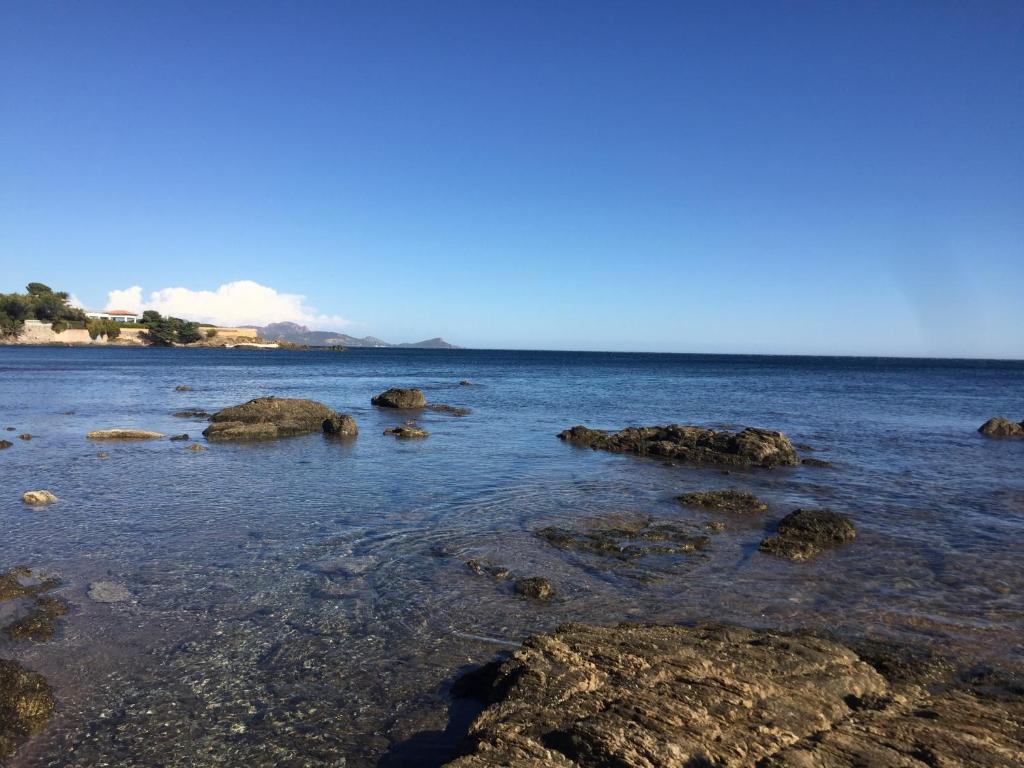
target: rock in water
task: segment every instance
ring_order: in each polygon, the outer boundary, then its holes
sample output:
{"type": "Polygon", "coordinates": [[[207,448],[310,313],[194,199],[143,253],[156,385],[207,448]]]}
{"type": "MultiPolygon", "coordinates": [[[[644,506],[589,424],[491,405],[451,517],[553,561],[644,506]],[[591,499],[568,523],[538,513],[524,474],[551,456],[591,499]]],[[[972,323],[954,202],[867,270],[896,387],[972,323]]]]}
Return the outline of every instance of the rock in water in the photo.
{"type": "Polygon", "coordinates": [[[23,493],[22,499],[23,503],[36,506],[41,505],[47,505],[56,502],[58,499],[54,494],[46,490],[36,490],[23,493]]]}
{"type": "Polygon", "coordinates": [[[466,379],[463,379],[458,382],[459,386],[470,386],[472,382],[466,379]]]}
{"type": "Polygon", "coordinates": [[[206,447],[197,443],[193,443],[185,449],[194,452],[198,452],[205,451],[206,447]]]}
{"type": "Polygon", "coordinates": [[[706,428],[673,424],[668,426],[632,427],[611,433],[582,426],[575,426],[558,434],[560,439],[576,444],[602,450],[653,456],[696,463],[722,464],[767,467],[799,465],[800,461],[792,444],[782,432],[747,427],[739,432],[716,431],[706,428]]]}
{"type": "Polygon", "coordinates": [[[43,677],[37,673],[27,670],[15,661],[0,658],[0,759],[10,758],[24,741],[43,730],[53,711],[55,704],[51,688],[43,677]]]}
{"type": "Polygon", "coordinates": [[[458,417],[468,416],[472,412],[470,408],[454,406],[447,404],[431,404],[426,407],[432,411],[458,417]]]}
{"type": "Polygon", "coordinates": [[[28,433],[23,433],[18,436],[19,439],[25,441],[29,441],[33,439],[32,435],[28,433]]]}
{"type": "Polygon", "coordinates": [[[13,445],[13,443],[7,440],[0,440],[0,450],[11,448],[13,445]]]}
{"type": "Polygon", "coordinates": [[[427,401],[422,390],[414,388],[405,389],[401,388],[392,388],[371,398],[371,404],[380,407],[403,409],[423,408],[427,405],[427,401]]]}
{"type": "Polygon", "coordinates": [[[788,515],[780,521],[777,535],[765,539],[760,545],[760,551],[797,561],[804,561],[826,550],[854,540],[856,536],[856,531],[849,519],[845,516],[827,509],[817,510],[808,510],[798,509],[788,515]]]}
{"type": "Polygon", "coordinates": [[[551,584],[547,579],[540,577],[530,577],[517,580],[515,584],[515,589],[516,593],[522,596],[538,600],[546,600],[554,595],[554,590],[551,584]]]}
{"type": "Polygon", "coordinates": [[[749,492],[734,490],[722,490],[718,491],[694,492],[675,497],[678,502],[687,506],[693,506],[733,513],[757,514],[767,512],[768,505],[749,492]]]}
{"type": "Polygon", "coordinates": [[[88,590],[88,594],[89,598],[96,602],[105,603],[112,603],[123,602],[131,599],[131,594],[128,589],[119,583],[108,581],[97,581],[90,584],[88,590]]]}
{"type": "Polygon", "coordinates": [[[31,640],[37,642],[43,642],[51,639],[56,631],[57,620],[68,613],[69,607],[67,602],[61,598],[49,596],[38,597],[32,610],[29,614],[9,625],[4,631],[12,640],[31,640]]]}
{"type": "Polygon", "coordinates": [[[982,434],[991,437],[1024,437],[1024,422],[1016,423],[1004,418],[998,417],[989,419],[977,430],[982,434]]]}
{"type": "Polygon", "coordinates": [[[953,686],[935,692],[921,685],[891,681],[849,648],[837,642],[811,637],[729,627],[679,627],[624,624],[614,628],[569,624],[550,635],[531,636],[509,659],[473,672],[473,685],[456,684],[454,689],[490,704],[473,722],[465,743],[465,755],[448,764],[449,768],[677,768],[705,766],[744,768],[751,766],[852,768],[856,766],[1018,766],[1024,758],[1024,699],[1018,690],[985,695],[953,686]]]}
{"type": "Polygon", "coordinates": [[[409,425],[402,425],[397,427],[386,429],[383,434],[393,436],[404,439],[419,439],[429,437],[429,432],[417,427],[409,425]]]}
{"type": "Polygon", "coordinates": [[[181,441],[189,441],[190,437],[187,433],[183,433],[183,434],[171,436],[168,440],[178,442],[181,441]]]}
{"type": "Polygon", "coordinates": [[[178,392],[183,392],[192,391],[192,387],[185,385],[177,385],[174,390],[178,392]]]}
{"type": "Polygon", "coordinates": [[[243,404],[223,409],[211,417],[211,424],[202,434],[212,441],[237,441],[262,440],[327,431],[327,422],[344,417],[325,405],[311,400],[287,398],[265,397],[255,399],[243,404]]]}
{"type": "Polygon", "coordinates": [[[171,414],[175,417],[180,418],[203,418],[201,419],[209,418],[211,414],[203,410],[186,410],[180,411],[171,414]]]}
{"type": "Polygon", "coordinates": [[[354,419],[349,414],[336,414],[324,420],[322,427],[325,434],[340,437],[356,436],[358,433],[358,428],[354,419]]]}
{"type": "Polygon", "coordinates": [[[97,430],[87,433],[86,438],[94,440],[134,440],[157,439],[165,437],[162,433],[152,431],[128,429],[106,429],[104,430],[97,430]]]}

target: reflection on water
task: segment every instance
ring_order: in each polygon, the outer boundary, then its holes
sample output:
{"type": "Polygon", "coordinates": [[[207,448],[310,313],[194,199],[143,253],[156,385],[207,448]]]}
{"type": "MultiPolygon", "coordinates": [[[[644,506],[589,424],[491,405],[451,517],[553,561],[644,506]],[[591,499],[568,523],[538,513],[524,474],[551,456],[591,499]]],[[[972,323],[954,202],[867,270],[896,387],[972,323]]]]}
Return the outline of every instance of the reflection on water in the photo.
{"type": "Polygon", "coordinates": [[[0,640],[0,656],[17,658],[52,680],[61,704],[50,729],[21,752],[13,765],[428,765],[442,762],[470,711],[450,710],[446,687],[455,671],[564,622],[725,620],[760,626],[825,628],[850,637],[866,635],[939,645],[971,659],[1019,661],[1024,653],[1024,578],[1015,558],[1024,526],[1024,442],[985,440],[973,431],[990,415],[1024,416],[1024,364],[809,360],[767,358],[369,350],[332,353],[0,348],[0,421],[37,436],[0,454],[0,570],[21,563],[60,574],[72,609],[54,640],[41,646],[0,640]],[[577,423],[607,427],[671,422],[748,424],[782,429],[836,467],[762,471],[698,469],[574,448],[555,439],[556,432],[577,423]],[[199,436],[204,422],[170,415],[187,407],[211,410],[266,394],[310,397],[356,416],[360,437],[336,442],[317,435],[257,445],[215,445],[198,454],[170,441],[92,445],[83,436],[92,429],[122,425],[199,436]],[[552,548],[533,533],[547,524],[575,528],[597,521],[651,518],[705,535],[707,522],[725,522],[704,550],[624,560],[552,548]],[[755,551],[767,527],[797,506],[828,506],[849,514],[859,529],[856,543],[805,564],[784,563],[755,551]],[[464,419],[426,411],[418,420],[432,435],[425,441],[399,442],[380,433],[409,417],[369,407],[370,395],[394,385],[423,385],[429,399],[474,409],[464,419]],[[750,490],[771,504],[769,515],[751,519],[680,507],[671,497],[687,491],[734,487],[750,490]],[[471,558],[553,582],[558,595],[546,604],[517,598],[511,582],[475,573],[464,564],[471,558]],[[88,583],[103,579],[129,586],[131,602],[104,604],[87,598],[88,583]],[[28,488],[48,488],[62,501],[39,512],[18,500],[28,488]]]}

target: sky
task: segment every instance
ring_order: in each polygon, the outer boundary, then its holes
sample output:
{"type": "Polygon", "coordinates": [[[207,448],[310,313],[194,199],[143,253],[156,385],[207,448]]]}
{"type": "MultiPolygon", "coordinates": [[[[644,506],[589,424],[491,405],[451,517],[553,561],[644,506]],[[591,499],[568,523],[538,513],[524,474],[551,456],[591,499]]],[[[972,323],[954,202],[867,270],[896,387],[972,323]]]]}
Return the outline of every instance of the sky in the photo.
{"type": "Polygon", "coordinates": [[[31,280],[69,291],[88,308],[153,307],[195,319],[234,324],[292,320],[314,327],[405,342],[439,335],[467,347],[1024,358],[1024,2],[972,2],[608,2],[448,0],[333,2],[72,2],[0,0],[0,291],[20,290],[31,280]]]}

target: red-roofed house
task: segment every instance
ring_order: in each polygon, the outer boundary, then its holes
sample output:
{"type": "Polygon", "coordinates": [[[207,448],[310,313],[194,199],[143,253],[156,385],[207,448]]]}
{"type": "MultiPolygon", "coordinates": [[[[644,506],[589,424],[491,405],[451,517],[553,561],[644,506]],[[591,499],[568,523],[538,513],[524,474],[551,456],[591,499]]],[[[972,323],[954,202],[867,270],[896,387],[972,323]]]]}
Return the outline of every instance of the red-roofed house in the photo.
{"type": "Polygon", "coordinates": [[[85,311],[87,318],[101,320],[110,320],[121,323],[137,323],[141,321],[141,314],[125,310],[106,310],[102,311],[85,311]]]}

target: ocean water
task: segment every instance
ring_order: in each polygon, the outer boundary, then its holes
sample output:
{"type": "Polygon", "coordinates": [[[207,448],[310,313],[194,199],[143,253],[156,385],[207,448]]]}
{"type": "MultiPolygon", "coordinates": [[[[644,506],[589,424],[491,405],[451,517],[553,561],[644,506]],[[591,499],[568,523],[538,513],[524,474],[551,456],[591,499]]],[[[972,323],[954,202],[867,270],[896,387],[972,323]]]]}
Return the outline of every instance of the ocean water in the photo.
{"type": "Polygon", "coordinates": [[[53,641],[36,645],[0,637],[0,657],[16,658],[51,680],[60,704],[49,729],[20,751],[12,766],[440,765],[450,754],[473,711],[447,694],[455,673],[567,621],[729,621],[755,626],[827,630],[847,639],[870,637],[933,647],[971,662],[1024,662],[1024,574],[1019,561],[1024,529],[1024,441],[983,439],[975,429],[991,415],[1024,418],[1024,362],[1004,362],[484,351],[359,350],[320,352],[0,347],[0,424],[35,437],[0,453],[0,571],[20,563],[63,578],[59,593],[73,606],[53,641]],[[554,436],[575,423],[607,428],[667,423],[778,428],[835,466],[755,470],[690,467],[572,447],[554,436]],[[264,395],[313,398],[355,416],[359,438],[342,442],[315,435],[257,444],[216,444],[197,454],[178,441],[90,444],[84,433],[105,427],[136,427],[199,437],[205,423],[170,415],[187,407],[212,410],[264,395]],[[707,521],[727,524],[702,552],[624,562],[552,548],[534,533],[547,524],[576,527],[625,518],[670,521],[702,532],[707,521]],[[807,563],[788,563],[757,552],[757,544],[780,518],[797,507],[828,507],[849,515],[859,531],[856,542],[807,563]],[[410,415],[373,408],[369,397],[390,386],[420,386],[431,401],[472,408],[463,419],[429,411],[416,418],[431,437],[404,443],[381,433],[410,415]],[[719,488],[749,489],[771,504],[768,515],[744,518],[684,508],[672,500],[678,493],[719,488]],[[558,596],[544,604],[517,598],[509,582],[474,574],[464,563],[472,558],[552,580],[558,596]],[[106,604],[89,600],[87,586],[98,579],[120,582],[133,593],[129,602],[106,604]],[[23,490],[49,488],[61,501],[38,511],[20,503],[23,490]]]}

